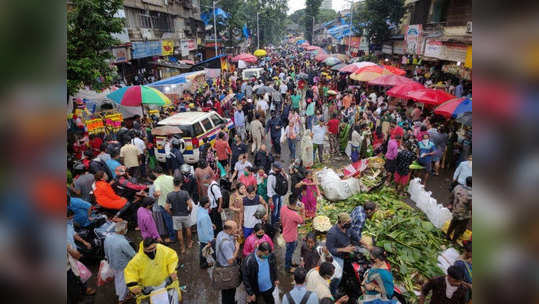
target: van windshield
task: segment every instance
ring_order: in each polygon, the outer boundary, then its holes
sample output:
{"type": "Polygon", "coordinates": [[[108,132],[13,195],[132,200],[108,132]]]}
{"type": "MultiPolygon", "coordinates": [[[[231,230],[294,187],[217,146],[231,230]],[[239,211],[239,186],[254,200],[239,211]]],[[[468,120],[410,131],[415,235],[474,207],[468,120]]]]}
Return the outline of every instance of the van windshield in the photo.
{"type": "Polygon", "coordinates": [[[183,137],[193,137],[193,133],[194,134],[192,125],[178,125],[177,127],[182,130],[183,133],[180,135],[183,137]]]}

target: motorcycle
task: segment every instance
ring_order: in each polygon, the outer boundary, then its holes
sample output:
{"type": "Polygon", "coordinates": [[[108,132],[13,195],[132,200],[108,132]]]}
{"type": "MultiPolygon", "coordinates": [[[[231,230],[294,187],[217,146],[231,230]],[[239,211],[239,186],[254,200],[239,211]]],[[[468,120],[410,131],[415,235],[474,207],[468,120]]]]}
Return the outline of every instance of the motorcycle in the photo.
{"type": "Polygon", "coordinates": [[[183,302],[178,280],[173,280],[169,276],[164,283],[159,286],[149,287],[143,287],[141,293],[136,296],[136,304],[148,304],[152,303],[169,304],[178,304],[183,302]]]}

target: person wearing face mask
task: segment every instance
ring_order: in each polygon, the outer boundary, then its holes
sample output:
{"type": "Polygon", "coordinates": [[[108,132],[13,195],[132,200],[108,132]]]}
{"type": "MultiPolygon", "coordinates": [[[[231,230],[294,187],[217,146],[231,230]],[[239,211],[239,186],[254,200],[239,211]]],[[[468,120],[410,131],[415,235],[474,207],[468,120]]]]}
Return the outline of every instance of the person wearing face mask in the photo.
{"type": "MultiPolygon", "coordinates": [[[[236,262],[240,252],[240,245],[237,239],[239,231],[237,224],[233,221],[225,221],[223,231],[219,232],[216,239],[216,257],[217,267],[223,267],[237,265],[236,262]]],[[[236,288],[221,289],[222,297],[222,304],[232,304],[236,302],[234,301],[236,288]]]]}
{"type": "Polygon", "coordinates": [[[104,239],[104,251],[106,259],[108,262],[114,273],[114,282],[116,294],[119,299],[119,303],[123,303],[127,296],[128,292],[125,282],[124,275],[124,270],[130,260],[134,257],[136,253],[125,237],[127,230],[127,221],[123,221],[115,224],[115,233],[111,233],[104,239]]]}
{"type": "Polygon", "coordinates": [[[253,229],[253,233],[247,237],[244,244],[243,253],[243,257],[245,257],[252,253],[257,248],[260,243],[264,242],[268,242],[271,246],[271,250],[273,250],[274,246],[272,241],[270,237],[266,234],[261,223],[257,223],[254,227],[253,229]]]}
{"type": "Polygon", "coordinates": [[[200,243],[200,257],[199,257],[201,269],[208,268],[208,264],[206,260],[203,256],[203,248],[214,239],[214,226],[209,215],[210,205],[208,198],[203,198],[200,203],[200,205],[197,210],[197,223],[196,221],[198,239],[200,243]]]}
{"type": "Polygon", "coordinates": [[[242,264],[242,278],[248,297],[248,303],[257,303],[257,298],[262,298],[265,304],[274,304],[274,299],[272,293],[275,287],[279,285],[277,274],[276,259],[272,252],[270,244],[267,242],[260,243],[255,251],[245,258],[242,264]]]}
{"type": "Polygon", "coordinates": [[[466,286],[462,283],[464,279],[464,273],[457,266],[450,266],[447,270],[447,275],[431,279],[423,286],[418,303],[420,304],[424,304],[428,294],[432,292],[430,303],[443,304],[463,304],[468,302],[467,296],[468,290],[466,286]]]}
{"type": "Polygon", "coordinates": [[[421,165],[425,167],[425,174],[423,182],[426,186],[429,175],[432,171],[432,157],[435,153],[435,147],[428,134],[423,134],[423,138],[418,144],[418,161],[421,165]]]}
{"type": "Polygon", "coordinates": [[[149,237],[144,239],[139,246],[139,250],[127,265],[124,271],[125,282],[130,291],[137,295],[141,294],[143,287],[149,287],[160,288],[165,286],[169,277],[173,280],[178,280],[176,269],[178,262],[178,256],[176,251],[164,245],[157,243],[155,239],[149,237]]]}
{"type": "Polygon", "coordinates": [[[240,177],[240,175],[244,175],[248,170],[249,167],[252,167],[252,164],[248,161],[247,154],[242,154],[239,160],[235,163],[234,168],[234,172],[231,178],[230,177],[230,182],[233,182],[235,179],[240,177]]]}
{"type": "Polygon", "coordinates": [[[364,274],[361,286],[362,292],[364,294],[363,299],[364,301],[378,299],[385,300],[392,299],[394,291],[394,285],[392,273],[386,258],[386,254],[383,248],[377,247],[373,247],[370,251],[371,261],[374,262],[370,269],[364,274]]]}
{"type": "Polygon", "coordinates": [[[330,286],[330,278],[334,275],[335,271],[335,266],[331,263],[327,262],[323,262],[319,267],[312,268],[307,274],[305,283],[306,289],[313,292],[317,295],[319,299],[328,298],[333,299],[329,286],[330,286]]]}
{"type": "MultiPolygon", "coordinates": [[[[353,252],[355,248],[351,243],[350,230],[352,223],[351,215],[343,212],[338,215],[337,222],[327,233],[326,246],[334,261],[338,263],[342,270],[344,263],[344,259],[348,254],[353,252]]],[[[335,275],[330,286],[333,295],[335,294],[342,278],[342,272],[335,275]]]]}

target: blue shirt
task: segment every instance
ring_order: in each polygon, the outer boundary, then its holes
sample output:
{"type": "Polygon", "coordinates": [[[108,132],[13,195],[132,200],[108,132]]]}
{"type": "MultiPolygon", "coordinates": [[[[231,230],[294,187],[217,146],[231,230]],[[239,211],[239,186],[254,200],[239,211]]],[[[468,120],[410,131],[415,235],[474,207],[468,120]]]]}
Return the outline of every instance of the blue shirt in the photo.
{"type": "Polygon", "coordinates": [[[90,224],[90,220],[88,218],[88,211],[92,205],[81,198],[72,197],[71,196],[69,209],[71,209],[74,213],[74,215],[73,222],[81,226],[82,227],[86,227],[90,224]]]}
{"type": "Polygon", "coordinates": [[[455,171],[453,176],[453,180],[456,180],[458,183],[462,185],[466,185],[466,179],[468,176],[472,176],[472,167],[470,163],[471,162],[467,160],[461,162],[455,171]]]}
{"type": "Polygon", "coordinates": [[[245,125],[245,116],[243,112],[244,111],[235,111],[234,116],[234,122],[235,126],[240,127],[246,126],[245,125]]]}
{"type": "Polygon", "coordinates": [[[364,210],[363,206],[358,206],[353,209],[353,210],[350,215],[352,219],[352,225],[350,229],[350,235],[352,240],[358,242],[361,240],[361,232],[365,224],[366,218],[366,214],[364,210]]]}
{"type": "Polygon", "coordinates": [[[269,264],[268,259],[263,259],[259,258],[257,254],[255,252],[255,257],[259,267],[258,272],[258,285],[260,292],[264,292],[270,290],[273,286],[272,282],[271,281],[269,264]]]}
{"type": "Polygon", "coordinates": [[[421,157],[422,154],[426,153],[430,153],[434,151],[434,144],[429,140],[430,141],[426,144],[428,145],[424,145],[422,141],[421,141],[418,143],[420,158],[421,159],[427,162],[431,161],[432,157],[432,155],[421,157]]]}
{"type": "Polygon", "coordinates": [[[127,265],[130,260],[134,257],[136,253],[132,246],[130,245],[125,236],[117,233],[111,233],[105,238],[104,245],[104,250],[105,256],[111,267],[116,270],[123,270],[127,265]]]}
{"type": "Polygon", "coordinates": [[[67,244],[69,244],[74,248],[72,249],[76,249],[78,248],[75,243],[74,237],[76,233],[74,229],[72,220],[71,220],[67,222],[66,233],[67,231],[67,244]]]}
{"type": "Polygon", "coordinates": [[[106,164],[109,168],[112,174],[112,178],[114,178],[116,177],[115,170],[117,167],[121,165],[118,161],[113,159],[110,159],[105,161],[106,164]]]}
{"type": "MultiPolygon", "coordinates": [[[[295,304],[296,303],[300,303],[304,296],[307,291],[304,285],[297,285],[289,292],[295,304]]],[[[318,304],[319,300],[316,293],[312,291],[306,303],[307,304],[318,304]]],[[[288,302],[288,298],[285,294],[282,299],[282,304],[291,304],[288,302]]]]}
{"type": "Polygon", "coordinates": [[[214,233],[212,223],[207,210],[205,208],[199,207],[198,206],[197,213],[197,230],[198,238],[201,243],[208,243],[213,239],[214,233]]]}

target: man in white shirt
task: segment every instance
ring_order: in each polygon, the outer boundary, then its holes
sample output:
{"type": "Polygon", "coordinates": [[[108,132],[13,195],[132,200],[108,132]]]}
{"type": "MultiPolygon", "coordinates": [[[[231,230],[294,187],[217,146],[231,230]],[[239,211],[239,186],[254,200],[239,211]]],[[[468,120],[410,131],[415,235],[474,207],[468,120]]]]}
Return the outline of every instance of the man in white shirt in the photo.
{"type": "Polygon", "coordinates": [[[284,99],[286,95],[288,90],[288,87],[283,81],[279,87],[279,90],[283,98],[284,99]]]}
{"type": "Polygon", "coordinates": [[[313,161],[317,160],[316,159],[315,155],[318,150],[319,160],[321,164],[323,160],[323,151],[324,139],[327,132],[327,128],[324,125],[324,120],[320,119],[317,124],[313,127],[312,131],[313,135],[312,134],[313,142],[313,161]]]}
{"type": "Polygon", "coordinates": [[[210,202],[210,210],[209,214],[213,224],[215,225],[214,233],[215,237],[222,229],[222,224],[221,213],[223,210],[222,205],[223,199],[219,184],[217,182],[214,178],[210,184],[207,191],[208,198],[210,202]]]}
{"type": "Polygon", "coordinates": [[[376,93],[372,92],[369,96],[369,97],[373,103],[376,103],[377,99],[377,97],[376,93]]]}

